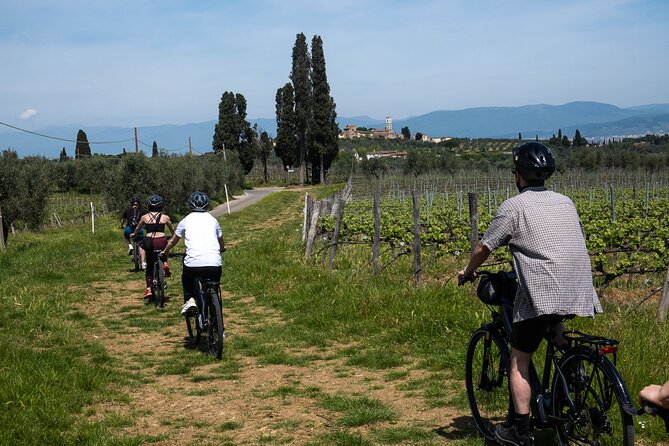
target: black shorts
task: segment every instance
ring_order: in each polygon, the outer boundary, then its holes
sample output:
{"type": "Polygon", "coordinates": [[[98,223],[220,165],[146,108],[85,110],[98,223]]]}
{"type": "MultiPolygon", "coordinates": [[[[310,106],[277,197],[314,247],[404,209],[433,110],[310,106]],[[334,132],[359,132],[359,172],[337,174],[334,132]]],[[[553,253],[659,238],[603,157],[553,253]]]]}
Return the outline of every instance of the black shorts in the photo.
{"type": "Polygon", "coordinates": [[[514,323],[512,327],[511,342],[512,347],[520,351],[527,353],[534,353],[540,345],[541,341],[549,335],[553,328],[566,319],[574,316],[552,315],[544,315],[514,323]]]}

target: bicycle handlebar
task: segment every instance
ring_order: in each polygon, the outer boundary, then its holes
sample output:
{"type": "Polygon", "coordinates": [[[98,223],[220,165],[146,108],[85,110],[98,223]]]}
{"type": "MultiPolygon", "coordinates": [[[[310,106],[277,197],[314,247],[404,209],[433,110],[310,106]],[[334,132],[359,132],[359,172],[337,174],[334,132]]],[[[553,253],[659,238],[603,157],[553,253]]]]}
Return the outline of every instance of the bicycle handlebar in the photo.
{"type": "Polygon", "coordinates": [[[639,415],[644,414],[648,414],[652,416],[657,416],[661,418],[664,422],[666,432],[669,433],[669,409],[659,407],[654,404],[644,400],[641,400],[641,408],[639,411],[639,415]]]}
{"type": "Polygon", "coordinates": [[[471,275],[467,276],[462,276],[458,275],[458,286],[461,286],[468,282],[472,282],[472,283],[478,278],[481,276],[487,276],[495,274],[496,273],[486,270],[475,270],[471,275]]]}

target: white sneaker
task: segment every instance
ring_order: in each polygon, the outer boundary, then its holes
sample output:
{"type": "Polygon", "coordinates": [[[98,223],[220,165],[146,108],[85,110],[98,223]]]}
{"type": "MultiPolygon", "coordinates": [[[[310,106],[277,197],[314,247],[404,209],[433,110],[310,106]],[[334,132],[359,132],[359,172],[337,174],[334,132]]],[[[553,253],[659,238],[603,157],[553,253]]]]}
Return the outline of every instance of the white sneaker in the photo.
{"type": "Polygon", "coordinates": [[[182,315],[185,316],[193,315],[197,313],[197,305],[194,298],[190,298],[183,306],[181,312],[182,315]]]}
{"type": "Polygon", "coordinates": [[[142,270],[146,270],[147,266],[147,263],[146,262],[142,262],[141,268],[142,270]]]}

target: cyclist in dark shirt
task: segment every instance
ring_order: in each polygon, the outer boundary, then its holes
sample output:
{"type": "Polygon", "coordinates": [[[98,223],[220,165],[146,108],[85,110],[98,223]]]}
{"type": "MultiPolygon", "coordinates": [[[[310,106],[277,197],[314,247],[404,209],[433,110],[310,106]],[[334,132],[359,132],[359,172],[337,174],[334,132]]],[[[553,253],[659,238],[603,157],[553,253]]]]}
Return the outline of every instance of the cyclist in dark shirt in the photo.
{"type": "MultiPolygon", "coordinates": [[[[149,266],[146,270],[146,287],[144,295],[145,299],[151,297],[151,284],[153,280],[153,269],[151,266],[155,260],[155,256],[154,251],[164,249],[168,243],[164,232],[166,225],[172,235],[175,232],[169,215],[163,213],[163,198],[159,195],[153,195],[149,197],[148,204],[149,212],[143,215],[134,231],[133,236],[138,234],[145,229],[146,233],[142,243],[146,252],[146,261],[149,266]]],[[[171,275],[167,261],[165,261],[163,267],[165,271],[165,275],[169,277],[171,275]]]]}
{"type": "MultiPolygon", "coordinates": [[[[128,247],[128,255],[132,255],[133,246],[130,239],[131,235],[139,223],[140,219],[146,212],[140,206],[140,199],[134,196],[130,201],[131,206],[125,209],[122,215],[120,228],[124,230],[124,240],[128,247]]],[[[145,256],[144,252],[140,247],[140,256],[142,264],[145,264],[145,256]]],[[[142,231],[138,234],[142,236],[144,232],[142,231]]]]}

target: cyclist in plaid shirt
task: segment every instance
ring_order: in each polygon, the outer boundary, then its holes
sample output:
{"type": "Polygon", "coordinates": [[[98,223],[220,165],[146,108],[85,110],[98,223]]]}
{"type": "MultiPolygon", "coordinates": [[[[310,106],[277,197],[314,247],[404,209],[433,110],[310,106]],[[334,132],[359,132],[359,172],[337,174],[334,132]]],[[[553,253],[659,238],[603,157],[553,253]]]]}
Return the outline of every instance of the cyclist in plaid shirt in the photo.
{"type": "Polygon", "coordinates": [[[513,149],[515,181],[520,193],[501,204],[482,239],[473,250],[469,263],[459,274],[460,283],[474,278],[476,268],[483,264],[491,252],[503,245],[509,245],[518,279],[518,288],[514,303],[514,317],[511,338],[511,368],[509,378],[515,414],[509,414],[508,423],[496,426],[496,438],[502,444],[525,446],[534,444],[529,418],[531,391],[528,376],[532,355],[549,331],[563,332],[562,319],[575,316],[592,317],[602,309],[592,283],[591,266],[582,226],[573,202],[566,196],[547,190],[543,184],[555,171],[555,159],[551,151],[542,143],[530,142],[513,149]]]}

